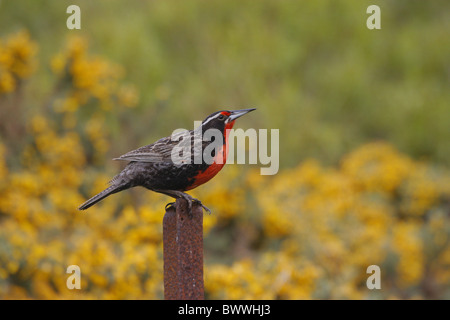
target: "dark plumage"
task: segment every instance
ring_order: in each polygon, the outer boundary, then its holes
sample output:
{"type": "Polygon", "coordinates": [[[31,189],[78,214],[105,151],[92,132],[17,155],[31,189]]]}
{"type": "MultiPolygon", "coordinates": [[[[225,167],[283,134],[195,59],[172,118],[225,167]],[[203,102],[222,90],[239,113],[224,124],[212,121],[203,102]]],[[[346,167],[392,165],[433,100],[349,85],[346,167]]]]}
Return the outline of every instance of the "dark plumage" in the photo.
{"type": "MultiPolygon", "coordinates": [[[[203,158],[201,163],[195,164],[196,152],[201,152],[214,141],[201,140],[201,148],[194,148],[194,135],[199,136],[200,131],[191,130],[187,132],[176,133],[169,137],[162,138],[154,143],[129,152],[115,159],[119,160],[130,161],[123,170],[110,181],[110,186],[81,205],[78,210],[85,210],[110,195],[135,186],[141,186],[153,191],[165,194],[175,198],[185,198],[188,202],[190,212],[193,202],[203,206],[208,212],[210,210],[202,205],[200,201],[183,192],[194,188],[208,181],[220,171],[225,163],[207,163],[203,158]],[[190,157],[181,157],[185,163],[173,163],[172,152],[176,146],[180,146],[182,139],[185,147],[190,145],[190,157]]],[[[231,111],[218,111],[208,116],[196,130],[201,130],[202,136],[209,129],[218,129],[223,137],[223,146],[218,154],[214,154],[214,161],[219,156],[226,160],[227,129],[232,129],[235,119],[255,109],[246,109],[231,111]]]]}

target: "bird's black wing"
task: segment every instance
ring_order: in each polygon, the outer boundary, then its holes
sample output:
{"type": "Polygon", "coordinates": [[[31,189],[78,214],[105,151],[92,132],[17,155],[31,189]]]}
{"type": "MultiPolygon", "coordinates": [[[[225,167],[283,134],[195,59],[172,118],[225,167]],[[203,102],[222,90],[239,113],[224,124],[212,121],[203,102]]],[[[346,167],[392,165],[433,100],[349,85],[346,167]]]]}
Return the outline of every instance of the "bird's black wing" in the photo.
{"type": "MultiPolygon", "coordinates": [[[[168,137],[164,137],[152,144],[144,146],[113,159],[113,160],[117,160],[132,161],[153,163],[168,162],[172,162],[172,154],[174,147],[179,146],[183,143],[180,142],[186,138],[191,138],[191,132],[186,130],[184,131],[177,132],[168,137]]],[[[189,146],[191,144],[189,140],[185,140],[189,142],[189,146]]]]}

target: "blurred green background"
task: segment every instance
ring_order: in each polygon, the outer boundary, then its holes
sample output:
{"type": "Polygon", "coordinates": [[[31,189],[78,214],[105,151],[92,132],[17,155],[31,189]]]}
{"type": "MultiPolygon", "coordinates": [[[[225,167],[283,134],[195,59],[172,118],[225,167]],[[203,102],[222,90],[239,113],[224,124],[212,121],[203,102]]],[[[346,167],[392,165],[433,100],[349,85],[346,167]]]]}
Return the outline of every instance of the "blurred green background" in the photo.
{"type": "Polygon", "coordinates": [[[69,35],[80,34],[87,37],[92,51],[120,64],[125,68],[127,80],[139,88],[140,96],[139,111],[110,122],[114,132],[113,156],[171,133],[174,127],[192,128],[193,120],[202,120],[207,114],[222,108],[257,107],[259,111],[241,122],[241,127],[280,128],[280,159],[282,167],[293,166],[301,159],[309,157],[319,158],[323,163],[334,163],[345,153],[364,142],[383,138],[415,158],[426,159],[446,165],[450,164],[449,59],[450,5],[448,1],[323,1],[94,1],[3,1],[0,7],[0,36],[25,27],[40,45],[39,58],[43,67],[34,79],[33,95],[38,99],[49,93],[51,84],[48,62],[69,35]],[[66,7],[71,4],[80,5],[82,15],[81,30],[67,30],[66,25],[66,7]],[[375,3],[381,7],[382,30],[370,30],[366,27],[367,7],[375,3]]]}

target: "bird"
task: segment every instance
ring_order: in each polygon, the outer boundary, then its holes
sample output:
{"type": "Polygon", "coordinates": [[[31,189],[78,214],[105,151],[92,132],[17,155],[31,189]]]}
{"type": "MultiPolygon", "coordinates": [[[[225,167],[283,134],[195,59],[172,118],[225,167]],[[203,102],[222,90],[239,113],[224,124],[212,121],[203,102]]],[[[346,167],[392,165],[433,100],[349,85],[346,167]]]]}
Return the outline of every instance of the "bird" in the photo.
{"type": "MultiPolygon", "coordinates": [[[[176,199],[181,198],[186,200],[188,205],[188,214],[192,218],[192,204],[198,205],[211,214],[211,210],[200,201],[185,192],[193,189],[211,180],[225,165],[228,152],[229,133],[238,118],[256,109],[256,108],[235,110],[221,110],[213,113],[206,117],[196,129],[175,132],[170,136],[162,138],[153,143],[128,152],[112,160],[125,161],[129,162],[122,171],[110,180],[108,187],[79,206],[78,210],[85,210],[111,195],[127,189],[140,186],[155,192],[167,195],[176,199]],[[199,158],[199,154],[204,156],[205,150],[210,150],[209,156],[199,158]]],[[[166,204],[166,209],[177,206],[175,202],[166,204]]]]}

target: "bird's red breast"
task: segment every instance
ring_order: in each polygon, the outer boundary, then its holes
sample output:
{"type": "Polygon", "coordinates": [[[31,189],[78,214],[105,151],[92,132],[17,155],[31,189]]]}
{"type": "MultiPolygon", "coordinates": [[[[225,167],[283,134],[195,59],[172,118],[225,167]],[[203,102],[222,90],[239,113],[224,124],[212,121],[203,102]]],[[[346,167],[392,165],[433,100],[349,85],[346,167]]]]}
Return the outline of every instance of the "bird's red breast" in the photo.
{"type": "Polygon", "coordinates": [[[224,143],[218,151],[214,159],[213,163],[204,171],[199,171],[197,175],[193,179],[193,183],[185,190],[190,190],[195,188],[207,182],[211,179],[222,169],[226,162],[228,154],[228,139],[230,131],[233,127],[235,121],[231,121],[225,125],[224,133],[224,143]]]}

